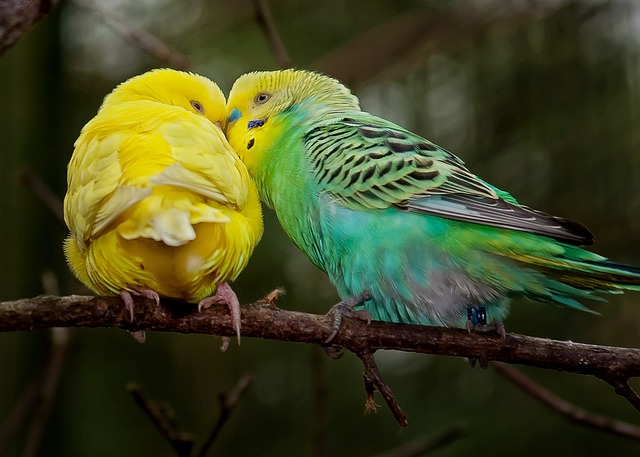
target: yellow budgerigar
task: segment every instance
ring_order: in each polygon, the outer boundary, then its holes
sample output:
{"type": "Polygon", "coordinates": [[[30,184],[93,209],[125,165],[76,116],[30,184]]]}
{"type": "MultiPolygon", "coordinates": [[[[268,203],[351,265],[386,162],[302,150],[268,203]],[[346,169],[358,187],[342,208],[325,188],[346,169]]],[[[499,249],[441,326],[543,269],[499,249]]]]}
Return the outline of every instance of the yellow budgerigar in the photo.
{"type": "Polygon", "coordinates": [[[116,87],[105,99],[96,116],[86,124],[75,144],[75,149],[68,167],[68,188],[64,203],[65,219],[71,233],[65,242],[64,249],[70,267],[81,282],[100,295],[120,295],[133,320],[133,295],[142,295],[159,301],[160,296],[199,303],[199,309],[220,302],[229,306],[235,331],[240,336],[240,312],[237,297],[226,281],[235,279],[244,268],[263,232],[262,212],[256,189],[245,167],[227,141],[221,128],[225,120],[225,98],[218,86],[206,78],[195,74],[160,68],[132,78],[116,87]]]}

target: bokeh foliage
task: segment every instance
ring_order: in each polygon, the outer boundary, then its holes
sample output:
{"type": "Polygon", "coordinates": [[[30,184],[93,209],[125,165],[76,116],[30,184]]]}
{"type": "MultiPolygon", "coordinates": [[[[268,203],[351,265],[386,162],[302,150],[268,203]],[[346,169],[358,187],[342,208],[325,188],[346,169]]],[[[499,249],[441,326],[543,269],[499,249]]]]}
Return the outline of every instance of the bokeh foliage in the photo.
{"type": "MultiPolygon", "coordinates": [[[[357,0],[315,1],[271,0],[271,9],[295,66],[323,70],[344,80],[355,90],[367,110],[399,122],[463,157],[471,170],[535,208],[582,221],[596,233],[598,251],[619,261],[640,264],[640,59],[640,4],[634,1],[500,0],[357,0]]],[[[48,456],[172,455],[171,450],[124,390],[128,381],[136,380],[149,395],[172,403],[185,427],[203,438],[218,413],[217,394],[230,388],[245,370],[256,373],[255,383],[213,447],[218,455],[296,456],[300,455],[365,456],[463,424],[470,433],[438,453],[444,457],[486,451],[492,455],[623,455],[638,452],[638,444],[565,422],[490,371],[469,368],[464,360],[393,353],[378,354],[382,371],[409,415],[410,427],[401,433],[386,409],[364,417],[360,363],[352,355],[333,362],[318,356],[319,348],[249,339],[222,354],[214,337],[150,334],[145,345],[138,345],[124,332],[113,330],[78,330],[75,337],[41,453],[48,456]],[[315,393],[327,389],[325,400],[315,393]]],[[[65,266],[60,244],[66,232],[17,179],[25,168],[33,169],[60,195],[64,195],[66,164],[81,126],[95,113],[103,96],[121,80],[163,64],[108,28],[100,16],[67,0],[0,59],[0,211],[6,218],[0,229],[0,300],[42,294],[42,274],[53,271],[64,294],[79,290],[65,266]]],[[[251,2],[226,0],[111,0],[100,2],[135,25],[151,31],[192,59],[193,70],[216,80],[226,92],[240,73],[277,66],[254,18],[251,2]]],[[[277,285],[290,292],[278,303],[283,307],[323,313],[337,299],[332,287],[283,234],[271,212],[266,212],[266,234],[247,270],[234,285],[242,302],[251,302],[277,285]]],[[[506,324],[508,331],[613,345],[637,346],[640,296],[629,294],[595,306],[603,317],[526,302],[517,302],[506,324]]],[[[47,358],[47,333],[0,334],[0,424],[26,383],[47,358]]],[[[638,424],[638,414],[599,380],[563,374],[526,371],[571,402],[638,424]]]]}

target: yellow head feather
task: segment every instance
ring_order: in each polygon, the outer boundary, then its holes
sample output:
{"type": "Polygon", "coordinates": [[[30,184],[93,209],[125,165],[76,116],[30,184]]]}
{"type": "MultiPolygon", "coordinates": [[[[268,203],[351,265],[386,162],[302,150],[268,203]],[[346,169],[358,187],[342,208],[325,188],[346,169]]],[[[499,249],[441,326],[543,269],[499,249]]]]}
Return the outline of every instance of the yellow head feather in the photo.
{"type": "Polygon", "coordinates": [[[334,111],[360,110],[359,101],[346,87],[337,80],[323,74],[304,70],[289,69],[280,71],[254,72],[243,75],[235,82],[230,92],[227,107],[227,136],[231,144],[251,171],[264,152],[264,144],[269,142],[263,140],[262,135],[277,135],[279,129],[275,124],[274,117],[293,108],[300,108],[296,115],[316,119],[324,114],[334,111]],[[261,128],[268,123],[269,129],[261,128]]]}
{"type": "Polygon", "coordinates": [[[360,110],[359,101],[346,87],[337,80],[319,73],[303,70],[288,69],[279,71],[265,72],[254,72],[243,75],[235,82],[230,92],[227,107],[228,113],[237,108],[241,114],[244,121],[264,119],[289,109],[294,106],[309,101],[325,109],[360,110]]]}
{"type": "Polygon", "coordinates": [[[143,100],[154,101],[168,105],[178,106],[195,113],[203,115],[213,123],[224,124],[226,117],[224,109],[226,100],[223,93],[217,84],[207,78],[196,74],[168,69],[157,69],[129,79],[117,86],[105,99],[100,110],[126,102],[143,100]]]}

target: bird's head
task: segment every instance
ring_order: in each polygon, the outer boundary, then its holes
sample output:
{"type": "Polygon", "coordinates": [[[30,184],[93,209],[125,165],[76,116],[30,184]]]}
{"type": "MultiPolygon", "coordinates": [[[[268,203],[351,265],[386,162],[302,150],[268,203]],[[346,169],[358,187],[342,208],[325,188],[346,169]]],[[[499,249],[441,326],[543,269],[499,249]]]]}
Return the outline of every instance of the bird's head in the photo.
{"type": "Polygon", "coordinates": [[[316,119],[327,112],[342,110],[360,110],[358,99],[343,85],[337,80],[319,73],[303,70],[287,69],[289,70],[254,72],[246,74],[237,79],[230,92],[227,107],[227,138],[251,171],[251,163],[257,160],[256,156],[264,152],[264,145],[259,144],[255,134],[272,126],[273,120],[281,114],[291,114],[290,122],[300,122],[304,119],[316,119]]]}
{"type": "Polygon", "coordinates": [[[117,86],[105,99],[101,108],[102,110],[110,105],[132,101],[147,100],[180,107],[196,114],[201,115],[220,127],[224,126],[226,117],[225,104],[225,97],[218,85],[207,78],[196,74],[169,69],[156,69],[131,78],[117,86]]]}

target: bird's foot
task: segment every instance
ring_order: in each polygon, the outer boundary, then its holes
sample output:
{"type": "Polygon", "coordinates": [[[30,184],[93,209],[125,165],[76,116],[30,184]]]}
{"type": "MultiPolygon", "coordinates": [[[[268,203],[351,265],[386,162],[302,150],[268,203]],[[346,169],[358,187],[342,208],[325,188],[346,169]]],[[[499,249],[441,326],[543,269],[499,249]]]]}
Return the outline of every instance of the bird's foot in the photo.
{"type": "MultiPolygon", "coordinates": [[[[490,324],[487,324],[487,312],[485,307],[473,307],[469,306],[467,310],[468,318],[466,326],[469,333],[473,331],[484,333],[496,332],[504,342],[506,339],[506,334],[504,324],[500,321],[495,321],[490,324]]],[[[486,357],[483,356],[479,357],[469,357],[468,359],[469,365],[473,368],[476,364],[477,361],[482,369],[487,369],[489,365],[489,361],[486,357]]]]}
{"type": "Polygon", "coordinates": [[[476,331],[486,333],[491,332],[495,332],[500,336],[502,340],[506,340],[506,333],[504,325],[501,321],[495,321],[490,324],[487,324],[487,312],[486,307],[473,307],[471,306],[467,308],[468,319],[466,325],[468,332],[476,331]]]}
{"type": "Polygon", "coordinates": [[[353,308],[361,304],[368,299],[371,298],[371,294],[368,292],[361,293],[363,294],[348,297],[332,307],[327,314],[333,316],[332,328],[332,332],[324,342],[325,345],[330,344],[333,340],[340,330],[343,318],[346,317],[356,318],[365,322],[369,325],[372,319],[369,313],[363,310],[354,311],[353,308]]]}
{"type": "MultiPolygon", "coordinates": [[[[241,317],[240,304],[237,296],[227,282],[223,282],[218,287],[214,295],[210,297],[205,298],[199,302],[198,307],[199,313],[215,304],[224,304],[228,306],[230,313],[232,326],[237,336],[238,344],[240,344],[240,327],[241,317]]],[[[225,350],[228,345],[228,340],[226,344],[223,338],[223,345],[221,349],[225,350]]]]}
{"type": "Polygon", "coordinates": [[[155,301],[159,307],[160,301],[160,297],[155,291],[148,289],[144,289],[142,290],[134,290],[130,292],[125,290],[121,291],[120,295],[125,305],[125,309],[129,312],[130,318],[130,322],[133,322],[134,318],[134,303],[132,295],[141,296],[155,301]]]}
{"type": "Polygon", "coordinates": [[[284,288],[278,287],[264,296],[264,297],[256,301],[256,305],[261,306],[266,306],[272,309],[278,309],[276,302],[281,296],[285,295],[286,292],[284,288]]]}
{"type": "MultiPolygon", "coordinates": [[[[133,323],[134,319],[134,303],[132,295],[141,296],[155,301],[159,307],[160,301],[160,296],[155,291],[148,289],[141,289],[143,290],[121,291],[120,295],[125,305],[125,309],[129,312],[130,322],[133,323]]],[[[140,343],[144,343],[146,339],[146,333],[142,330],[130,332],[130,333],[135,340],[140,343]]]]}
{"type": "Polygon", "coordinates": [[[485,326],[487,323],[487,312],[486,307],[481,307],[469,306],[467,309],[467,314],[468,318],[467,323],[467,329],[470,333],[478,327],[485,326]]]}

